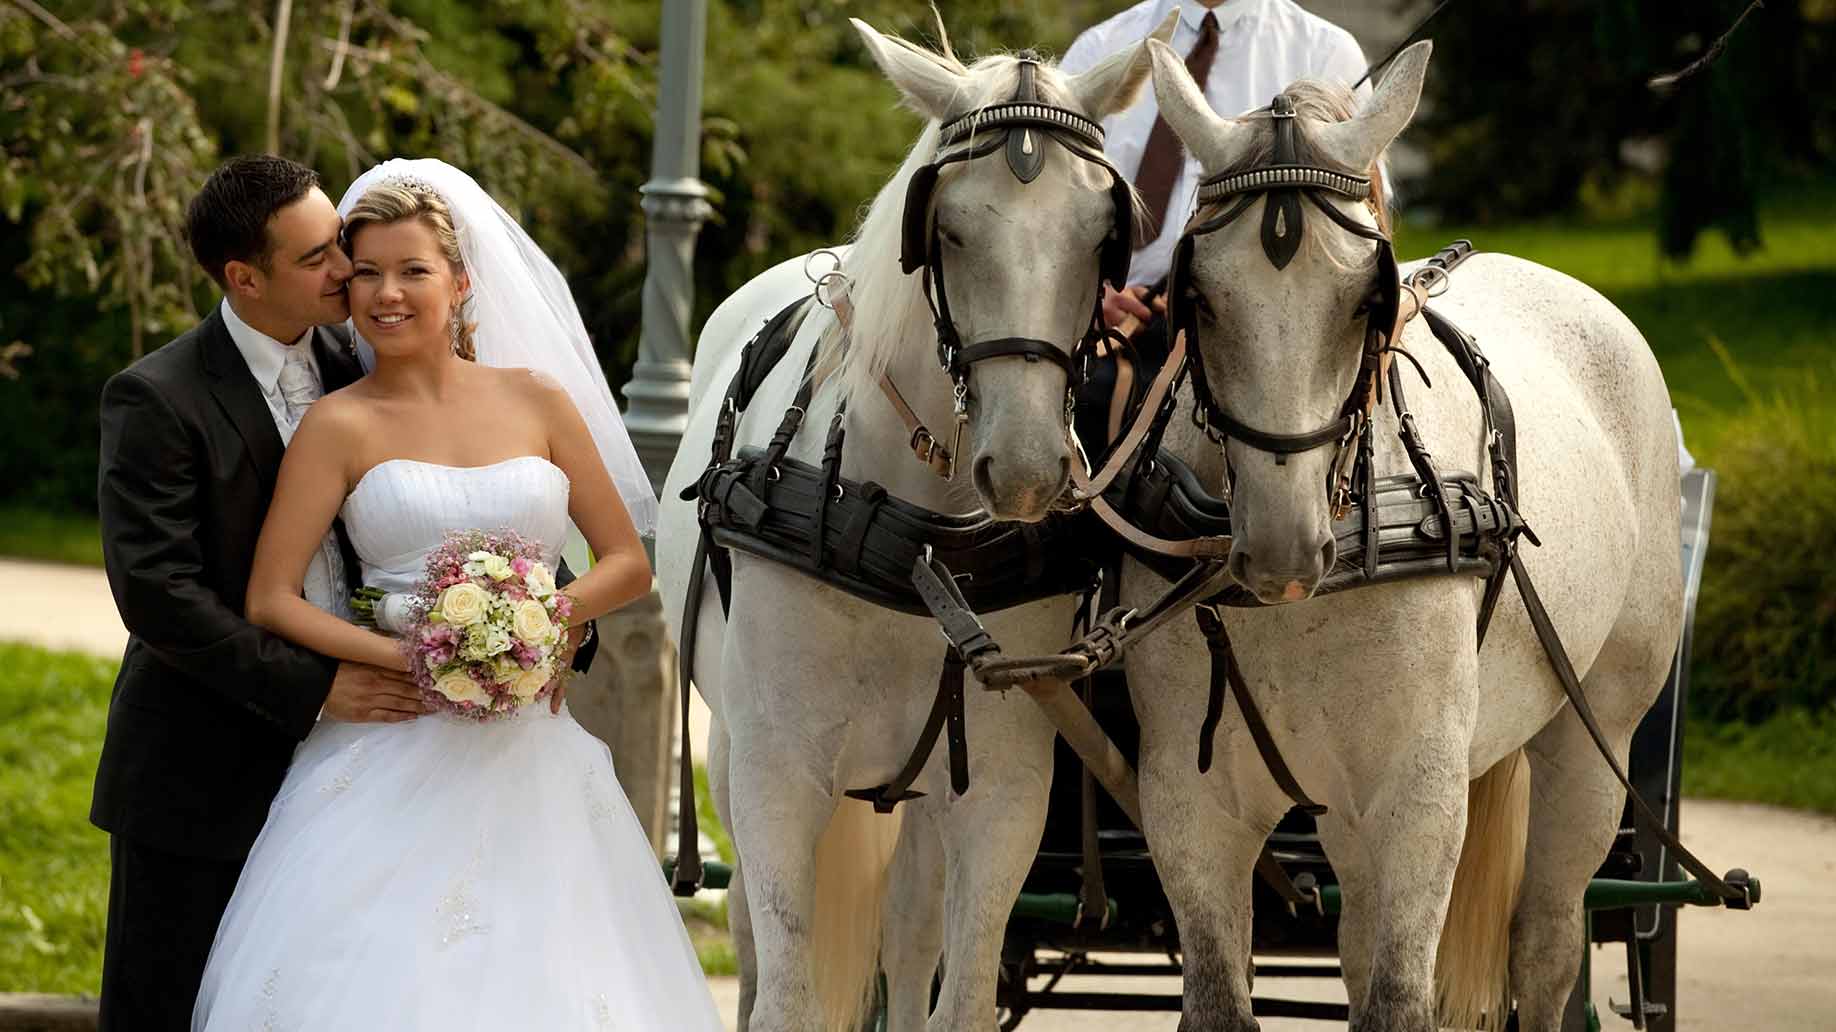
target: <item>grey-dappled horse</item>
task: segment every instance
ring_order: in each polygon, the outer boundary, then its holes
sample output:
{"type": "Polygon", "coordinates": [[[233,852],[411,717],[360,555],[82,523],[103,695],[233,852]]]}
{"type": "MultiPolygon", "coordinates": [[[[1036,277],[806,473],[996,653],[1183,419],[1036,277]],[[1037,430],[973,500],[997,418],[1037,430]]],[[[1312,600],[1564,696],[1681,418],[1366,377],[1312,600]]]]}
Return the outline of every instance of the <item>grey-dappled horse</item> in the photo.
{"type": "MultiPolygon", "coordinates": [[[[715,802],[739,852],[729,911],[741,959],[740,1027],[773,1032],[844,1031],[857,1025],[876,967],[885,872],[903,819],[915,877],[944,886],[948,924],[926,914],[899,947],[947,951],[949,975],[932,1029],[985,1028],[993,1022],[996,961],[1006,919],[1039,842],[1052,763],[1053,728],[1029,701],[972,691],[967,704],[969,787],[960,797],[949,789],[941,745],[913,787],[926,794],[884,818],[843,792],[890,782],[926,723],[944,652],[935,622],[871,604],[774,562],[734,551],[729,616],[712,588],[704,593],[693,663],[696,684],[712,710],[709,773],[715,802]]],[[[853,324],[844,331],[828,308],[815,308],[739,423],[738,445],[763,445],[793,401],[813,348],[818,386],[788,457],[819,464],[830,417],[847,398],[843,478],[877,482],[897,497],[941,513],[980,511],[997,520],[1038,522],[1064,493],[1074,453],[1067,428],[1067,363],[1012,353],[975,361],[964,374],[966,423],[953,481],[913,458],[912,434],[878,390],[883,372],[926,425],[953,424],[954,384],[938,365],[938,339],[922,278],[902,272],[900,258],[907,187],[940,151],[940,124],[1014,97],[1025,76],[1040,101],[1099,119],[1131,102],[1149,75],[1145,50],[1138,46],[1078,77],[1011,56],[988,57],[971,68],[854,22],[872,57],[929,124],[840,257],[853,324]]],[[[956,163],[942,171],[924,219],[948,285],[948,317],[967,350],[982,342],[1025,339],[1068,351],[1092,322],[1099,260],[1118,224],[1109,172],[1037,130],[1020,144],[1045,158],[1028,183],[997,154],[956,163]]],[[[699,531],[695,506],[677,496],[707,465],[719,410],[744,344],[772,314],[811,289],[798,258],[762,274],[723,303],[703,328],[694,367],[688,427],[664,492],[656,559],[669,621],[680,639],[685,586],[708,574],[692,565],[699,531]]],[[[992,615],[989,628],[1019,648],[1049,652],[1069,634],[1072,599],[1056,597],[992,615]]]]}
{"type": "MultiPolygon", "coordinates": [[[[1318,830],[1344,892],[1339,943],[1354,1029],[1423,1032],[1438,1025],[1497,1027],[1514,999],[1524,1032],[1556,1032],[1582,957],[1584,888],[1612,843],[1625,795],[1570,708],[1514,586],[1506,586],[1481,650],[1475,641],[1482,580],[1444,575],[1309,598],[1334,561],[1327,490],[1332,446],[1281,457],[1229,437],[1222,450],[1181,416],[1166,441],[1215,492],[1232,477],[1233,574],[1270,607],[1224,611],[1242,671],[1303,791],[1329,808],[1318,830]]],[[[1504,255],[1478,255],[1462,265],[1432,306],[1476,338],[1515,407],[1520,511],[1543,543],[1522,553],[1609,740],[1622,762],[1635,724],[1659,692],[1681,625],[1677,459],[1665,381],[1635,326],[1593,290],[1557,272],[1504,255]]],[[[1251,866],[1266,837],[1289,807],[1230,704],[1215,737],[1219,762],[1203,777],[1195,764],[1209,669],[1206,643],[1189,621],[1168,627],[1127,658],[1141,730],[1141,804],[1156,865],[1176,912],[1185,962],[1183,1032],[1250,1029],[1251,866]]],[[[1262,197],[1241,218],[1193,240],[1186,305],[1197,305],[1194,355],[1221,410],[1263,434],[1304,434],[1336,418],[1360,365],[1366,303],[1378,272],[1373,245],[1302,202],[1302,246],[1282,270],[1265,253],[1262,197]]],[[[1405,51],[1355,118],[1345,92],[1304,82],[1293,87],[1302,163],[1366,176],[1414,113],[1431,48],[1423,42],[1405,51]]],[[[1490,475],[1478,400],[1451,356],[1416,319],[1399,341],[1424,367],[1433,389],[1405,368],[1413,417],[1440,467],[1490,475]]],[[[1152,43],[1159,109],[1210,177],[1267,161],[1274,129],[1268,111],[1230,120],[1211,112],[1173,51],[1152,43]]],[[[1409,473],[1391,407],[1376,408],[1376,474],[1409,473]]],[[[1135,604],[1165,583],[1134,562],[1124,571],[1124,600],[1135,604]]],[[[1360,201],[1317,194],[1347,219],[1375,229],[1379,215],[1360,201]]]]}

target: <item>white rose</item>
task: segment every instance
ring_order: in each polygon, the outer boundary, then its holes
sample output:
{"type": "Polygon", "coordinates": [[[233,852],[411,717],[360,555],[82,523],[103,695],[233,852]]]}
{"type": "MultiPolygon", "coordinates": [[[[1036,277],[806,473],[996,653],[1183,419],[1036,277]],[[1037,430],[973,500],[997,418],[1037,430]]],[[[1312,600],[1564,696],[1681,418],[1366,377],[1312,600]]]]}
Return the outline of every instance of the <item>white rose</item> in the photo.
{"type": "Polygon", "coordinates": [[[451,701],[489,707],[492,700],[488,692],[462,670],[455,670],[441,677],[435,682],[434,690],[451,701]]]}
{"type": "Polygon", "coordinates": [[[521,673],[511,685],[512,692],[520,702],[527,703],[533,700],[537,695],[554,677],[554,671],[551,663],[543,662],[528,670],[521,673]]]}
{"type": "Polygon", "coordinates": [[[527,599],[516,605],[513,615],[513,627],[515,635],[524,642],[531,645],[547,645],[552,639],[553,625],[546,608],[542,603],[534,599],[527,599]]]}
{"type": "Polygon", "coordinates": [[[556,591],[556,586],[553,574],[545,564],[538,563],[533,565],[529,572],[525,576],[525,585],[532,596],[539,599],[546,599],[556,591]]]}
{"type": "Polygon", "coordinates": [[[502,581],[514,575],[509,560],[500,555],[489,554],[482,561],[482,567],[485,573],[496,581],[502,581]]]}
{"type": "Polygon", "coordinates": [[[473,661],[482,661],[509,651],[513,641],[508,629],[481,622],[467,628],[465,645],[462,654],[466,659],[473,661]]]}
{"type": "Polygon", "coordinates": [[[439,606],[442,617],[449,623],[460,626],[468,626],[476,623],[484,617],[489,597],[483,589],[467,581],[450,586],[442,595],[439,606]]]}

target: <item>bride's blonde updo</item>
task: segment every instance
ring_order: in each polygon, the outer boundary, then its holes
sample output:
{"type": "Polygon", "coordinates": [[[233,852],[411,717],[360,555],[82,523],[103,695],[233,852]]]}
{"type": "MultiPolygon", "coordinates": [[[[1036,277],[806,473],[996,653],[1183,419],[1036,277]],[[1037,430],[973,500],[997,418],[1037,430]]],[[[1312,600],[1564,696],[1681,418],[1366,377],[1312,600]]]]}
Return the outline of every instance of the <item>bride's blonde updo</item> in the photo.
{"type": "MultiPolygon", "coordinates": [[[[417,218],[434,233],[455,275],[465,271],[460,244],[448,205],[438,193],[424,184],[407,180],[384,181],[365,192],[345,217],[342,233],[344,248],[348,255],[358,230],[370,225],[386,225],[417,218]]],[[[477,323],[466,320],[464,312],[470,300],[469,295],[461,299],[453,311],[450,322],[453,351],[465,360],[476,361],[476,352],[473,337],[477,323]]]]}

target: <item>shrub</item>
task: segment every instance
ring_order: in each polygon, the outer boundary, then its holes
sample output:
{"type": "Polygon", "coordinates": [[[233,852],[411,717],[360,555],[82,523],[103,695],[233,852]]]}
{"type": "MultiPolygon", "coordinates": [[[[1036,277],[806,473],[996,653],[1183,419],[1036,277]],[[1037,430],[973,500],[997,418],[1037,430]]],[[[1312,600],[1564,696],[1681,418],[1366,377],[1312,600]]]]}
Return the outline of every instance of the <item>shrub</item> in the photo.
{"type": "Polygon", "coordinates": [[[1808,370],[1795,389],[1762,399],[1750,388],[1719,342],[1710,342],[1747,396],[1747,407],[1726,422],[1707,462],[1720,478],[1695,628],[1690,706],[1704,718],[1757,721],[1789,707],[1829,713],[1836,700],[1836,556],[1830,549],[1836,538],[1836,411],[1817,400],[1818,377],[1808,370]]]}

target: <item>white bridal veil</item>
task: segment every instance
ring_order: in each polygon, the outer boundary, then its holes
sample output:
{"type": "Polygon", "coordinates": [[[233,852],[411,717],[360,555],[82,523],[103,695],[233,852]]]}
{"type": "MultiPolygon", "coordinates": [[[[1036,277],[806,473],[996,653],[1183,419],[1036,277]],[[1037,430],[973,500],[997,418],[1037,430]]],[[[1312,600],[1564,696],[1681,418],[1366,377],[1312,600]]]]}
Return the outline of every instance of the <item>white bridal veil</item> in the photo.
{"type": "MultiPolygon", "coordinates": [[[[433,189],[448,203],[472,287],[466,316],[475,323],[476,361],[494,367],[526,367],[562,383],[589,428],[606,467],[640,535],[653,536],[657,514],[657,499],[619,414],[563,274],[508,213],[465,172],[437,159],[390,159],[368,170],[351,185],[337,207],[342,218],[371,187],[392,180],[409,180],[433,189]]],[[[374,365],[373,350],[352,328],[366,370],[374,365]]]]}

